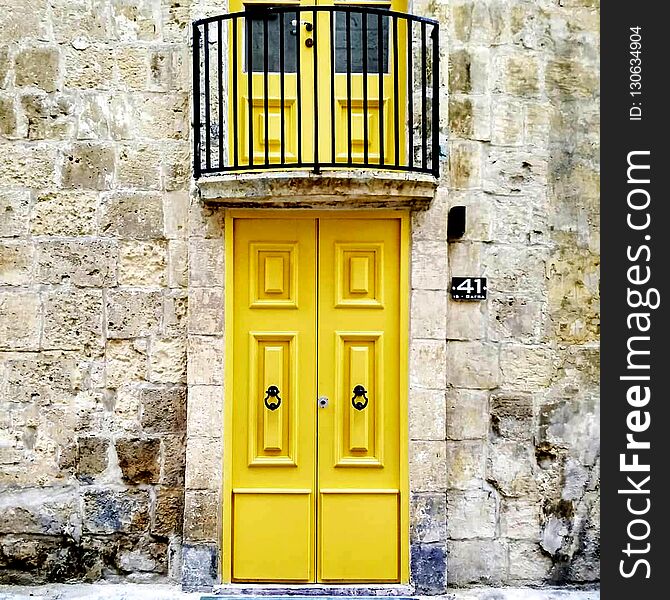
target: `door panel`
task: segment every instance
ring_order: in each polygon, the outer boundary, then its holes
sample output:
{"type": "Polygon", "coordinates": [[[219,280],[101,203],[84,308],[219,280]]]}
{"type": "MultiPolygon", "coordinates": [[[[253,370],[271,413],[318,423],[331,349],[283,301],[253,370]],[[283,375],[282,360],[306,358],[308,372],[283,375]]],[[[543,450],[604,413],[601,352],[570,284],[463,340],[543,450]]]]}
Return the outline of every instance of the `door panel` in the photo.
{"type": "Polygon", "coordinates": [[[316,371],[316,221],[301,219],[235,219],[233,236],[233,331],[232,488],[232,580],[314,581],[314,526],[316,439],[315,423],[316,371]]]}
{"type": "Polygon", "coordinates": [[[407,541],[403,532],[404,485],[401,475],[401,404],[402,395],[401,358],[401,219],[340,218],[335,214],[317,217],[281,218],[233,218],[233,314],[232,424],[231,545],[233,581],[322,582],[397,582],[402,578],[401,559],[407,541]],[[328,396],[327,406],[317,409],[317,396],[328,396]]]}
{"type": "Polygon", "coordinates": [[[318,441],[319,455],[318,486],[320,491],[319,534],[319,579],[325,581],[398,581],[400,548],[398,498],[400,487],[400,400],[399,357],[400,221],[395,219],[321,219],[319,229],[319,393],[331,398],[329,406],[318,412],[318,441]]]}

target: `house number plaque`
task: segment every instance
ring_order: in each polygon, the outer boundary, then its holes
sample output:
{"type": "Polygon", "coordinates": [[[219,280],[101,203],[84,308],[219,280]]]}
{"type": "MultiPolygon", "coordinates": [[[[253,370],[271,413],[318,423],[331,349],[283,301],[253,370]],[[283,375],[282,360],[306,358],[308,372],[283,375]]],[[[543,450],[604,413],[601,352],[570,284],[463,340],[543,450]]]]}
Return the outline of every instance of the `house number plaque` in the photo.
{"type": "Polygon", "coordinates": [[[487,279],[483,277],[452,277],[450,291],[453,300],[485,300],[487,297],[487,279]]]}

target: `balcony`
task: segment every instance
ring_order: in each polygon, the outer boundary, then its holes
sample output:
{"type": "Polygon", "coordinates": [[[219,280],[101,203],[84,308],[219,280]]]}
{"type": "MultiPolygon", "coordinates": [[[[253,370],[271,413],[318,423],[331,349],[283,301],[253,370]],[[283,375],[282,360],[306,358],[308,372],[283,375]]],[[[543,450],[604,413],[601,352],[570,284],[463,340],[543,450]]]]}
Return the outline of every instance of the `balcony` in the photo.
{"type": "Polygon", "coordinates": [[[340,182],[351,172],[365,172],[367,177],[378,177],[380,172],[397,173],[396,179],[408,181],[401,173],[429,175],[431,179],[439,175],[439,29],[436,21],[382,8],[340,5],[330,6],[247,6],[247,10],[193,22],[194,173],[201,182],[214,175],[244,173],[238,182],[259,172],[285,176],[298,172],[326,175],[340,182]]]}

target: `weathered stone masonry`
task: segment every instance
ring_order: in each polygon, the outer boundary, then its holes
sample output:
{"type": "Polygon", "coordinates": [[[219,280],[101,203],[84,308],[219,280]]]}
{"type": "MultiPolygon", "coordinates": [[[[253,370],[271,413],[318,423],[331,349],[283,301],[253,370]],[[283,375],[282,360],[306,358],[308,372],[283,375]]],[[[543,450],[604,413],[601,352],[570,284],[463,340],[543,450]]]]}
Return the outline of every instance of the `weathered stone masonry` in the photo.
{"type": "MultiPolygon", "coordinates": [[[[181,0],[0,0],[0,582],[114,579],[145,581],[168,577],[188,583],[216,584],[221,526],[224,256],[223,210],[204,206],[192,188],[190,160],[190,20],[226,11],[225,2],[181,0]]],[[[587,0],[451,0],[444,2],[415,2],[410,11],[439,18],[442,24],[442,135],[448,157],[432,208],[413,215],[410,404],[410,444],[412,576],[419,592],[436,593],[448,585],[582,583],[598,580],[599,517],[598,492],[598,3],[587,0]],[[487,275],[491,295],[486,303],[454,303],[447,296],[450,275],[487,275]],[[467,205],[468,225],[464,239],[446,244],[446,214],[452,205],[467,205]]]]}

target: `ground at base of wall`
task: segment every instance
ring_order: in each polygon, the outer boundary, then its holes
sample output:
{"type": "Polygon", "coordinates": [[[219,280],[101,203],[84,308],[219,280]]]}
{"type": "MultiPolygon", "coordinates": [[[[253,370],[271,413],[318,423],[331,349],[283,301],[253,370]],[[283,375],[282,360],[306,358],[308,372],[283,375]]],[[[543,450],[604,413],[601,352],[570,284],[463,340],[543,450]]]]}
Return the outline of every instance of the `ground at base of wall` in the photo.
{"type": "MultiPolygon", "coordinates": [[[[54,584],[42,586],[0,586],[0,600],[199,600],[204,596],[213,597],[209,594],[181,592],[179,586],[169,585],[152,585],[130,584],[126,585],[54,584]]],[[[433,600],[580,600],[600,600],[600,593],[598,589],[583,590],[546,588],[542,589],[520,588],[488,588],[482,587],[454,591],[444,596],[417,597],[433,600]]]]}

